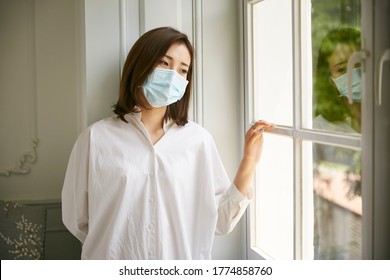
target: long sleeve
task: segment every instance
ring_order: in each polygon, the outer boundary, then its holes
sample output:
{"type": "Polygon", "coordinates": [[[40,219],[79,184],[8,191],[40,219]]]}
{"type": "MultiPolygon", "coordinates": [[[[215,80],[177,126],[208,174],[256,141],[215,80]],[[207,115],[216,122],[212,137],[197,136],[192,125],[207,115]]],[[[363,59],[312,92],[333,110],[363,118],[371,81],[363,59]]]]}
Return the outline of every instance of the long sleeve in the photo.
{"type": "Polygon", "coordinates": [[[230,233],[234,228],[244,213],[250,202],[250,200],[241,193],[237,188],[234,183],[230,181],[226,173],[225,169],[221,160],[214,142],[212,139],[210,147],[213,171],[215,194],[218,205],[218,216],[215,234],[222,235],[230,233]]]}
{"type": "Polygon", "coordinates": [[[233,183],[232,183],[228,190],[223,194],[219,201],[218,212],[218,217],[217,221],[216,234],[221,235],[227,234],[231,232],[239,221],[242,216],[245,212],[250,202],[250,200],[241,194],[233,183]]]}
{"type": "Polygon", "coordinates": [[[82,242],[84,242],[88,231],[88,185],[89,163],[89,133],[86,131],[80,135],[74,146],[70,156],[64,181],[62,192],[62,216],[63,222],[70,232],[78,238],[82,242]]]}

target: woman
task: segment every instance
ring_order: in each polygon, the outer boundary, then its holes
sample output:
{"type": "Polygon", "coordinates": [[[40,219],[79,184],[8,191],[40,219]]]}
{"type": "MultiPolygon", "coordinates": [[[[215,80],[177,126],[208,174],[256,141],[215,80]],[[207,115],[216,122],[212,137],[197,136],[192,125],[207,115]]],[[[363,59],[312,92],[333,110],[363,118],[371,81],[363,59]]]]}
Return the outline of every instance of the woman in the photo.
{"type": "Polygon", "coordinates": [[[233,183],[229,181],[212,138],[204,128],[188,120],[194,53],[186,35],[167,26],[149,31],[139,38],[129,53],[124,66],[119,98],[114,108],[115,116],[96,122],[80,135],[71,154],[62,192],[63,220],[68,229],[83,243],[82,259],[210,259],[214,233],[225,234],[231,231],[240,219],[250,201],[250,182],[260,157],[263,142],[262,131],[272,125],[263,121],[257,121],[246,134],[243,157],[233,183]]]}
{"type": "Polygon", "coordinates": [[[349,104],[348,100],[347,85],[347,75],[346,73],[348,60],[351,55],[360,49],[360,32],[354,28],[345,27],[332,30],[325,36],[321,43],[318,56],[314,79],[314,118],[314,128],[333,130],[350,133],[360,133],[361,128],[361,68],[355,68],[352,73],[353,85],[352,83],[353,99],[353,104],[349,104]]]}
{"type": "MultiPolygon", "coordinates": [[[[361,152],[339,146],[316,144],[313,148],[314,161],[316,165],[314,172],[314,212],[315,218],[314,233],[315,237],[314,246],[314,259],[353,259],[359,256],[360,243],[351,232],[356,232],[360,230],[361,217],[354,212],[356,203],[361,195],[361,152]],[[337,223],[344,223],[341,233],[344,237],[340,238],[340,227],[337,223]],[[346,178],[342,182],[336,180],[339,176],[346,178]],[[352,231],[348,226],[354,226],[352,231]]],[[[320,45],[314,80],[314,117],[313,124],[314,128],[334,132],[349,133],[356,134],[361,132],[361,68],[355,68],[352,72],[352,90],[353,104],[348,103],[347,76],[346,71],[349,58],[352,54],[360,49],[361,37],[359,30],[348,27],[340,27],[327,33],[320,45]]]]}

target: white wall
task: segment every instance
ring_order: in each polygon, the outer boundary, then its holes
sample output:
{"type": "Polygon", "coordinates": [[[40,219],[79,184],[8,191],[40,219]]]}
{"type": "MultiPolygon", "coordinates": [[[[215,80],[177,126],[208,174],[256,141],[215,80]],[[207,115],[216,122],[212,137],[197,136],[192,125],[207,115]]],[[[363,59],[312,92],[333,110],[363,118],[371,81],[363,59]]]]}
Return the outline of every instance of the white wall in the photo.
{"type": "Polygon", "coordinates": [[[0,0],[0,53],[1,57],[0,72],[0,110],[2,114],[0,125],[1,136],[0,141],[0,199],[11,200],[48,200],[59,199],[64,174],[70,150],[77,135],[78,119],[77,107],[79,102],[80,84],[79,74],[81,53],[80,42],[80,1],[60,0],[42,0],[36,1],[26,0],[14,1],[0,0]],[[25,161],[25,167],[29,167],[30,171],[23,175],[17,168],[25,151],[33,155],[32,138],[37,138],[39,142],[36,148],[36,161],[32,163],[25,161]],[[7,170],[14,170],[7,176],[5,175],[7,170]]]}
{"type": "Polygon", "coordinates": [[[87,101],[86,105],[88,126],[99,119],[112,115],[112,105],[117,102],[121,69],[120,58],[120,42],[119,1],[93,0],[85,0],[85,37],[86,59],[86,87],[87,101]]]}
{"type": "MultiPolygon", "coordinates": [[[[204,126],[210,131],[213,136],[220,153],[222,160],[231,179],[233,179],[238,165],[238,161],[240,153],[240,140],[243,136],[240,132],[241,111],[240,110],[240,93],[244,92],[240,89],[239,72],[240,65],[239,50],[239,41],[238,1],[232,0],[214,0],[212,1],[203,1],[202,17],[203,35],[202,39],[203,43],[203,100],[204,126]]],[[[213,259],[232,259],[243,258],[245,253],[245,232],[240,224],[230,235],[221,237],[216,237],[214,246],[213,255],[213,259]]]]}
{"type": "MultiPolygon", "coordinates": [[[[46,0],[34,1],[36,53],[37,117],[39,145],[37,162],[31,165],[31,172],[25,175],[0,176],[0,199],[29,200],[55,200],[60,198],[62,183],[70,150],[80,130],[97,120],[112,115],[111,105],[117,100],[121,67],[128,51],[141,33],[155,27],[165,25],[173,26],[188,34],[196,49],[196,72],[192,112],[193,119],[203,125],[213,135],[230,178],[234,177],[240,153],[240,141],[243,136],[240,132],[241,116],[239,103],[241,90],[239,80],[240,75],[238,1],[234,0],[215,0],[211,1],[189,0],[119,0],[115,1],[95,0],[46,0]],[[161,16],[164,9],[170,17],[161,16]]],[[[217,236],[213,250],[213,259],[237,259],[245,257],[245,226],[241,222],[232,233],[226,236],[217,236]]],[[[7,0],[0,0],[4,4],[7,0]]]]}

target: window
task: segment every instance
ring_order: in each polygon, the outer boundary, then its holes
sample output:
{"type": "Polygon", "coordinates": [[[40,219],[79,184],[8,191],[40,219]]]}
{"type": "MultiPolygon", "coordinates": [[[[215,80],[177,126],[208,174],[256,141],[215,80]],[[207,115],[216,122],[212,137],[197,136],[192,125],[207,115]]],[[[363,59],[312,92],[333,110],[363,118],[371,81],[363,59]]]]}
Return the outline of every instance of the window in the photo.
{"type": "Polygon", "coordinates": [[[265,142],[262,158],[255,175],[255,197],[250,209],[250,242],[249,257],[271,259],[362,259],[361,132],[360,128],[362,96],[361,82],[363,73],[358,63],[346,75],[348,58],[360,49],[360,0],[334,0],[330,1],[314,0],[289,1],[283,0],[246,1],[244,10],[246,37],[246,121],[248,125],[255,120],[264,119],[275,124],[273,132],[264,134],[265,142]],[[348,94],[348,74],[352,79],[352,95],[348,94]]]}

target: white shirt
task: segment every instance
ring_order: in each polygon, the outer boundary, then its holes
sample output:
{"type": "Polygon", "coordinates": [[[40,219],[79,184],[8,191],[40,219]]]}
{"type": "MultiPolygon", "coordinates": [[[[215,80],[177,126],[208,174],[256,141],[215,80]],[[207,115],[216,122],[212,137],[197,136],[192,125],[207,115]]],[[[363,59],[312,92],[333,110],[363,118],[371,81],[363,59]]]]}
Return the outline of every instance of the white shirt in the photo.
{"type": "Polygon", "coordinates": [[[231,183],[222,164],[212,137],[205,129],[192,121],[181,127],[175,124],[165,125],[165,135],[153,145],[147,132],[140,119],[140,114],[126,115],[127,124],[115,116],[96,122],[80,135],[73,148],[69,161],[62,192],[62,212],[64,225],[83,243],[81,259],[210,259],[214,234],[226,234],[232,230],[243,214],[250,201],[238,191],[235,185],[231,183]]]}

